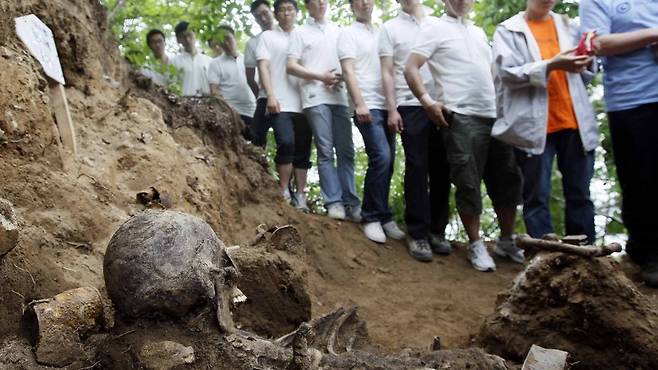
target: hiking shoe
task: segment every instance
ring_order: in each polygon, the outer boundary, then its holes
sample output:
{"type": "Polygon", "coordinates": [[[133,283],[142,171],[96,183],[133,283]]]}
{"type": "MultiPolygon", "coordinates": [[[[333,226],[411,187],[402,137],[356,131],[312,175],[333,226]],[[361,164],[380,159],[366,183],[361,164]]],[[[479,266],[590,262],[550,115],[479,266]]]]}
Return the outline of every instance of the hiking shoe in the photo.
{"type": "Polygon", "coordinates": [[[492,258],[489,254],[485,245],[481,239],[474,242],[468,246],[468,256],[471,263],[474,268],[479,271],[487,272],[491,271],[495,271],[496,266],[492,258]]]}
{"type": "Polygon", "coordinates": [[[292,197],[292,202],[295,207],[296,208],[305,213],[311,212],[307,204],[306,195],[302,192],[298,192],[300,193],[295,193],[292,197]]]}
{"type": "Polygon", "coordinates": [[[327,206],[327,214],[329,218],[340,220],[345,220],[346,216],[345,210],[342,204],[338,203],[334,203],[327,206]]]}
{"type": "Polygon", "coordinates": [[[408,250],[411,256],[417,260],[423,262],[431,262],[433,257],[432,256],[432,251],[426,239],[419,239],[415,240],[411,239],[408,242],[408,250]]]}
{"type": "Polygon", "coordinates": [[[440,255],[447,255],[451,253],[452,249],[451,244],[443,237],[437,234],[429,233],[428,240],[430,245],[433,252],[440,255]]]}
{"type": "Polygon", "coordinates": [[[641,277],[647,286],[654,288],[658,288],[658,261],[651,261],[641,266],[641,277]]]}
{"type": "Polygon", "coordinates": [[[514,238],[508,237],[506,238],[500,238],[496,241],[496,245],[494,251],[498,255],[502,257],[509,257],[513,261],[522,265],[525,261],[524,250],[516,247],[514,238]]]}
{"type": "Polygon", "coordinates": [[[365,236],[370,240],[382,244],[386,242],[386,235],[383,229],[381,223],[377,222],[371,222],[364,224],[363,229],[365,236]]]}
{"type": "Polygon", "coordinates": [[[361,223],[362,219],[361,214],[361,208],[360,204],[355,206],[347,206],[346,211],[346,219],[353,222],[357,223],[361,223]]]}
{"type": "Polygon", "coordinates": [[[383,230],[386,236],[396,240],[403,240],[405,237],[405,233],[401,230],[399,228],[395,221],[392,220],[382,225],[383,230]]]}
{"type": "Polygon", "coordinates": [[[282,195],[286,202],[290,204],[292,199],[290,191],[286,188],[282,193],[282,195]]]}

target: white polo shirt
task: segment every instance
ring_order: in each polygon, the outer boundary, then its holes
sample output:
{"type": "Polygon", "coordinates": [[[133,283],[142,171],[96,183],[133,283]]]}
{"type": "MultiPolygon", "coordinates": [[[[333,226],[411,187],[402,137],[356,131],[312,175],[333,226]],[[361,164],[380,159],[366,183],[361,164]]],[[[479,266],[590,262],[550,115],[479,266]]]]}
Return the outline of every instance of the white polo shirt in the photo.
{"type": "Polygon", "coordinates": [[[462,114],[494,118],[496,117],[495,90],[491,71],[492,59],[491,49],[486,35],[482,29],[462,18],[458,19],[445,15],[439,21],[422,30],[417,43],[412,52],[426,57],[437,89],[436,99],[444,103],[449,109],[462,114]]]}
{"type": "Polygon", "coordinates": [[[214,84],[219,85],[220,93],[226,102],[241,115],[253,117],[256,106],[255,98],[247,82],[245,72],[244,59],[241,54],[234,58],[226,53],[212,60],[209,68],[208,77],[209,84],[214,84]]]}
{"type": "Polygon", "coordinates": [[[256,49],[256,58],[258,61],[263,60],[268,60],[270,64],[270,73],[271,81],[276,98],[280,104],[282,112],[287,112],[302,113],[302,108],[299,90],[299,79],[286,73],[287,64],[287,53],[288,45],[291,34],[286,32],[277,25],[273,30],[263,32],[259,39],[258,45],[256,49]]]}
{"type": "MultiPolygon", "coordinates": [[[[438,18],[429,15],[431,11],[424,7],[426,16],[420,21],[411,15],[400,10],[397,16],[383,24],[379,40],[379,56],[382,57],[386,56],[393,57],[394,67],[394,77],[396,101],[398,106],[420,106],[421,104],[415,97],[409,88],[404,76],[404,71],[408,57],[419,36],[420,32],[438,21],[438,18]]],[[[428,67],[426,65],[420,68],[421,77],[430,96],[435,97],[436,94],[433,81],[428,67]]]]}
{"type": "Polygon", "coordinates": [[[210,95],[209,85],[207,77],[208,69],[212,58],[199,52],[194,56],[185,51],[173,58],[170,63],[178,69],[182,74],[182,85],[183,95],[187,96],[210,95]]]}
{"type": "MultiPolygon", "coordinates": [[[[263,33],[262,31],[259,35],[252,37],[247,41],[245,49],[244,60],[244,64],[246,68],[255,68],[255,78],[258,82],[258,74],[256,54],[256,49],[258,45],[259,38],[263,33]]],[[[267,97],[263,89],[259,87],[258,99],[265,98],[267,97]]]]}
{"type": "Polygon", "coordinates": [[[378,50],[379,29],[375,26],[357,22],[354,23],[342,29],[339,37],[337,46],[338,56],[341,61],[347,59],[355,59],[355,72],[357,81],[363,98],[365,103],[369,109],[386,109],[384,92],[382,83],[381,68],[378,50]]]}
{"type": "MultiPolygon", "coordinates": [[[[288,56],[299,60],[300,64],[306,68],[316,72],[324,72],[335,69],[339,74],[341,70],[336,48],[340,28],[331,22],[327,22],[322,24],[309,17],[304,25],[298,27],[292,32],[288,49],[288,56]]],[[[315,80],[301,80],[300,84],[303,109],[323,104],[339,105],[348,106],[346,90],[342,82],[339,89],[328,89],[323,82],[315,80]]]]}

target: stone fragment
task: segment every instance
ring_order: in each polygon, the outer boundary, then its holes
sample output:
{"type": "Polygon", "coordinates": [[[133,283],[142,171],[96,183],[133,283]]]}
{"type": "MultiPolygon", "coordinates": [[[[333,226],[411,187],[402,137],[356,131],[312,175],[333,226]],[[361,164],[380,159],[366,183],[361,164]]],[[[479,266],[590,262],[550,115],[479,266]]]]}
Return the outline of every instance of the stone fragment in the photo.
{"type": "Polygon", "coordinates": [[[568,355],[567,352],[555,349],[547,349],[533,344],[526,358],[522,367],[522,370],[563,370],[568,369],[567,359],[568,355]]]}
{"type": "Polygon", "coordinates": [[[163,341],[159,342],[150,342],[143,346],[138,355],[139,361],[142,366],[149,370],[168,370],[183,365],[192,364],[195,360],[194,350],[193,347],[187,347],[179,343],[171,341],[163,341]]]}
{"type": "Polygon", "coordinates": [[[16,246],[18,242],[19,230],[15,214],[11,203],[4,199],[0,198],[0,257],[6,254],[16,246]]]}

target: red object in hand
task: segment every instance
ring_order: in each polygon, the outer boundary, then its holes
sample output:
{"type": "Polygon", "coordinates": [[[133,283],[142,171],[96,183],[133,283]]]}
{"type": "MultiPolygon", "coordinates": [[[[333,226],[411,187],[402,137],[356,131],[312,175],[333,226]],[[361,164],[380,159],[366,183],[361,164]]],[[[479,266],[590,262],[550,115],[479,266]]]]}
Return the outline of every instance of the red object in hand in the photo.
{"type": "Polygon", "coordinates": [[[597,35],[595,30],[590,32],[584,32],[582,36],[579,41],[578,45],[576,49],[575,54],[579,56],[582,55],[590,55],[594,54],[593,47],[593,41],[597,35]]]}

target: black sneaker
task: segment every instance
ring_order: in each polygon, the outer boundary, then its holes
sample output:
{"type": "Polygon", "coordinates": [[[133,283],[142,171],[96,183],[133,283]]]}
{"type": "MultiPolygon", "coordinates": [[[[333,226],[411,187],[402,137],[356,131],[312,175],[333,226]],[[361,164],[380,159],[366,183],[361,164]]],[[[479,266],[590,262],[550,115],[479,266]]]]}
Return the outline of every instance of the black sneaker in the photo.
{"type": "Polygon", "coordinates": [[[433,257],[431,247],[426,239],[420,239],[416,240],[410,239],[408,242],[408,250],[411,256],[417,260],[423,262],[431,262],[433,257]]]}

